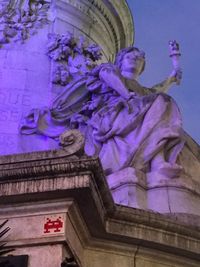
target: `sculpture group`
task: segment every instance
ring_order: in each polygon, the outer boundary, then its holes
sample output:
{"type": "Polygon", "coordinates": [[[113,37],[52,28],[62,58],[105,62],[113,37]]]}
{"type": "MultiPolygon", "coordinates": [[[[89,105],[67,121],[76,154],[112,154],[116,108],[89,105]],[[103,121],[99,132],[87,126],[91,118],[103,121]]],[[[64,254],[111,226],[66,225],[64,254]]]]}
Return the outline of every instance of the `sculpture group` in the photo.
{"type": "MultiPolygon", "coordinates": [[[[166,92],[173,83],[179,83],[181,78],[181,71],[176,63],[174,69],[171,75],[161,83],[151,88],[145,88],[138,83],[137,79],[144,69],[145,65],[145,56],[144,52],[135,47],[128,47],[120,51],[117,56],[114,64],[110,63],[102,64],[83,74],[78,75],[67,84],[53,102],[50,108],[36,109],[31,110],[21,123],[20,130],[22,134],[40,134],[56,140],[65,131],[71,129],[77,129],[85,136],[85,153],[90,156],[99,156],[105,172],[108,175],[128,167],[132,167],[143,172],[158,172],[162,175],[171,178],[179,176],[182,168],[178,163],[178,156],[184,145],[181,117],[179,110],[175,102],[166,92]]],[[[179,54],[178,47],[176,47],[172,56],[175,63],[179,54]]],[[[174,49],[173,42],[171,47],[174,49]]]]}

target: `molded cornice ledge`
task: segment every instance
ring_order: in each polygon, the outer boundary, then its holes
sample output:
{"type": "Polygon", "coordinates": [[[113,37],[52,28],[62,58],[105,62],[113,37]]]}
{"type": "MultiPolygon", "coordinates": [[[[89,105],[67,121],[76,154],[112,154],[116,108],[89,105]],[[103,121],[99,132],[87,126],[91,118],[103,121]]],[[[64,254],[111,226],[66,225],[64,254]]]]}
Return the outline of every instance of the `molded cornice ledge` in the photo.
{"type": "Polygon", "coordinates": [[[174,254],[188,258],[200,260],[200,217],[194,215],[178,214],[163,214],[126,207],[114,205],[99,159],[85,156],[69,155],[63,150],[53,150],[51,151],[35,152],[31,153],[0,157],[0,207],[3,208],[14,203],[22,206],[28,203],[36,204],[42,201],[47,201],[51,203],[64,199],[72,201],[76,203],[90,234],[85,242],[88,247],[93,246],[93,244],[104,247],[116,244],[123,247],[125,245],[132,246],[133,244],[174,254]]]}
{"type": "MultiPolygon", "coordinates": [[[[114,210],[114,203],[109,190],[98,158],[90,158],[85,156],[81,157],[74,155],[70,155],[66,150],[53,150],[49,151],[45,151],[5,156],[0,157],[0,204],[16,203],[21,202],[27,202],[36,201],[66,198],[73,199],[77,202],[81,210],[87,214],[83,215],[86,221],[92,221],[101,228],[103,227],[106,213],[114,210]],[[84,209],[87,205],[92,208],[84,209]]],[[[95,225],[94,230],[97,229],[95,225]]]]}
{"type": "MultiPolygon", "coordinates": [[[[113,60],[116,53],[121,49],[125,47],[133,44],[134,32],[133,21],[131,13],[125,0],[118,1],[100,0],[83,0],[79,1],[75,0],[53,0],[51,7],[52,18],[53,16],[55,21],[61,20],[66,22],[74,28],[75,32],[78,31],[84,34],[99,45],[101,46],[106,56],[107,60],[113,60]]],[[[53,29],[56,30],[56,27],[53,29]]]]}
{"type": "Polygon", "coordinates": [[[129,7],[126,1],[111,0],[108,2],[111,2],[114,7],[117,11],[119,15],[122,19],[123,28],[126,38],[125,43],[125,47],[130,46],[132,43],[133,45],[135,32],[134,29],[134,23],[132,15],[129,9],[129,7]]]}

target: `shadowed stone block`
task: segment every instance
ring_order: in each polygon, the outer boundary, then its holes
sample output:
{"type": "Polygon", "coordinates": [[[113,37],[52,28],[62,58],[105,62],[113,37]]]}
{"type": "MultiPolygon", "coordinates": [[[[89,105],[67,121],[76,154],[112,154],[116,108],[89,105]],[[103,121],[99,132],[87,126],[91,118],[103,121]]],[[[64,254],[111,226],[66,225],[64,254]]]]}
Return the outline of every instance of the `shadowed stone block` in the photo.
{"type": "Polygon", "coordinates": [[[108,176],[107,175],[107,180],[110,190],[111,190],[114,201],[118,204],[142,209],[146,209],[147,205],[146,192],[145,188],[146,186],[145,177],[144,173],[141,172],[134,169],[134,168],[129,167],[122,170],[108,176]]]}
{"type": "Polygon", "coordinates": [[[187,175],[182,175],[181,177],[170,179],[168,179],[160,174],[155,172],[147,173],[147,190],[148,208],[158,212],[164,213],[171,212],[173,213],[176,212],[200,215],[200,184],[187,175]]]}

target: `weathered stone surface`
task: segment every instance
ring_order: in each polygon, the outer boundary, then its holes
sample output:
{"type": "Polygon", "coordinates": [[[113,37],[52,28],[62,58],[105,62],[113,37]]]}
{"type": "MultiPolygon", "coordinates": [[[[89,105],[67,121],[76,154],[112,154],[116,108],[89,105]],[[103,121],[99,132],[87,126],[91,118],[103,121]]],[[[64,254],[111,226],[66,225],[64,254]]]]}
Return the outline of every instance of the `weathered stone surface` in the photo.
{"type": "MultiPolygon", "coordinates": [[[[37,108],[45,106],[49,106],[53,94],[57,94],[61,89],[59,86],[51,84],[54,67],[47,54],[48,33],[65,34],[68,30],[77,37],[81,35],[85,36],[89,42],[94,42],[102,46],[104,59],[111,57],[123,46],[132,43],[133,37],[133,28],[131,14],[125,2],[116,3],[93,1],[65,1],[61,0],[51,1],[23,1],[4,1],[0,9],[1,21],[1,32],[3,36],[0,41],[1,46],[0,51],[0,129],[0,144],[1,150],[0,154],[5,154],[20,153],[28,151],[27,146],[28,141],[24,144],[18,134],[19,123],[30,108],[37,108]],[[123,34],[128,24],[131,30],[127,32],[127,37],[123,34]],[[13,32],[10,36],[5,29],[13,32]],[[22,43],[18,42],[15,37],[19,37],[19,41],[25,41],[22,43]],[[116,16],[117,9],[120,15],[116,16]],[[8,140],[4,137],[8,135],[8,140]]],[[[49,149],[55,147],[50,139],[44,144],[36,139],[33,151],[49,149]]]]}
{"type": "Polygon", "coordinates": [[[180,162],[182,166],[183,166],[186,173],[190,175],[191,178],[197,182],[200,182],[200,147],[190,136],[185,133],[186,145],[180,155],[180,162]]]}
{"type": "Polygon", "coordinates": [[[40,266],[47,267],[55,267],[60,266],[60,265],[66,254],[64,250],[65,250],[64,246],[60,244],[51,244],[47,246],[47,245],[40,244],[42,245],[33,246],[29,247],[17,248],[18,249],[11,254],[16,255],[23,255],[24,253],[29,256],[28,257],[28,267],[40,266]]]}
{"type": "MultiPolygon", "coordinates": [[[[179,159],[187,174],[178,178],[168,179],[155,172],[146,174],[131,167],[120,171],[105,178],[100,162],[97,158],[91,158],[83,155],[83,141],[80,137],[78,144],[69,148],[65,145],[71,145],[72,139],[64,134],[59,142],[63,145],[60,151],[55,150],[0,157],[0,222],[8,218],[11,229],[10,234],[5,238],[9,245],[15,248],[14,254],[29,254],[29,267],[41,266],[46,267],[58,267],[65,257],[74,257],[81,267],[90,267],[110,266],[121,267],[140,266],[151,267],[172,266],[176,267],[185,266],[199,266],[200,258],[200,216],[200,192],[199,185],[200,179],[199,146],[186,136],[187,145],[182,152],[179,159]],[[114,200],[118,205],[114,205],[108,186],[112,192],[114,200]],[[127,204],[131,207],[122,207],[127,204]]],[[[48,33],[64,34],[68,30],[77,37],[82,33],[103,47],[103,60],[112,60],[119,49],[132,43],[133,35],[133,24],[126,2],[116,0],[108,1],[85,1],[57,0],[52,2],[48,14],[48,24],[38,28],[36,35],[31,35],[28,29],[24,44],[12,43],[8,44],[4,43],[0,50],[0,79],[1,83],[0,94],[0,149],[2,154],[26,151],[25,144],[35,142],[35,150],[42,150],[58,148],[58,144],[49,139],[39,137],[17,139],[18,125],[21,118],[32,107],[41,108],[44,104],[48,106],[53,94],[57,94],[61,88],[51,84],[51,78],[54,67],[48,58],[46,49],[48,33]]],[[[12,1],[12,4],[16,3],[23,5],[26,1],[12,1]]],[[[47,19],[46,13],[43,20],[47,19]]]]}
{"type": "Polygon", "coordinates": [[[54,8],[54,12],[53,16],[55,25],[55,31],[60,33],[66,25],[72,25],[74,33],[77,35],[83,33],[94,41],[98,44],[103,48],[105,54],[105,58],[112,60],[116,52],[121,48],[132,43],[133,37],[133,27],[131,14],[125,1],[119,1],[121,2],[113,1],[110,2],[106,1],[97,1],[99,0],[91,1],[92,0],[78,2],[74,1],[68,1],[59,0],[55,2],[54,8]],[[118,13],[118,16],[115,14],[118,13]],[[124,34],[126,31],[126,35],[124,34]]]}
{"type": "Polygon", "coordinates": [[[184,175],[178,178],[168,179],[164,176],[156,172],[148,173],[139,172],[133,168],[128,168],[120,171],[111,175],[107,176],[107,180],[108,184],[113,196],[115,203],[122,205],[136,208],[153,210],[162,213],[170,213],[168,212],[177,213],[182,213],[193,214],[200,215],[200,184],[191,178],[190,176],[184,175]]]}
{"type": "MultiPolygon", "coordinates": [[[[169,265],[169,259],[167,255],[170,255],[173,266],[191,266],[183,264],[191,259],[194,263],[193,267],[198,265],[200,246],[200,238],[199,233],[200,217],[192,215],[183,216],[176,214],[170,214],[162,215],[154,212],[119,206],[114,206],[98,160],[91,158],[84,158],[74,159],[64,155],[62,151],[51,151],[1,157],[0,183],[1,197],[0,196],[1,221],[8,217],[12,231],[8,239],[10,245],[21,248],[16,254],[20,252],[32,255],[37,249],[33,248],[33,252],[25,248],[27,245],[32,247],[39,244],[47,249],[50,244],[60,244],[59,249],[65,244],[71,248],[64,253],[73,254],[83,266],[98,266],[112,262],[127,267],[129,263],[137,260],[138,264],[148,264],[169,265]],[[65,230],[61,233],[49,233],[47,237],[44,233],[44,225],[49,217],[51,221],[60,218],[65,221],[65,230]],[[148,252],[145,258],[142,251],[145,246],[148,252]],[[174,252],[180,259],[180,264],[177,264],[177,256],[173,257],[174,252]],[[159,251],[159,260],[155,255],[155,250],[159,251]],[[98,259],[93,262],[94,258],[98,259]]],[[[55,259],[62,259],[61,255],[55,259]]],[[[134,171],[129,169],[127,173],[134,171]]]]}
{"type": "Polygon", "coordinates": [[[116,204],[132,207],[136,208],[145,209],[147,208],[146,189],[146,178],[144,173],[139,171],[137,171],[133,168],[129,167],[122,170],[108,176],[107,177],[107,181],[110,189],[112,193],[113,198],[116,204]]]}
{"type": "Polygon", "coordinates": [[[6,1],[2,2],[0,8],[1,28],[0,32],[1,36],[0,43],[1,46],[8,44],[10,42],[17,42],[24,43],[29,37],[37,32],[37,29],[41,28],[43,25],[47,23],[47,19],[50,0],[46,0],[42,1],[38,0],[26,1],[22,0],[22,1],[6,1]]]}

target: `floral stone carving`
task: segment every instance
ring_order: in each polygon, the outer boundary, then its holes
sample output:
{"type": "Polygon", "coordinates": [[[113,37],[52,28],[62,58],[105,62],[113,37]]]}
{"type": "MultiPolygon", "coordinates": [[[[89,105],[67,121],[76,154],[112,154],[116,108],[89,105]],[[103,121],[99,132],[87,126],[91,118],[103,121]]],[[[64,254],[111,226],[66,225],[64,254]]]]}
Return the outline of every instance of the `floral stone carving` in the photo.
{"type": "Polygon", "coordinates": [[[98,45],[94,44],[88,44],[84,37],[80,36],[79,38],[75,38],[69,31],[65,34],[61,35],[52,33],[53,34],[49,34],[49,42],[47,46],[47,52],[50,58],[55,62],[55,66],[53,70],[52,81],[53,83],[62,85],[63,86],[67,85],[72,79],[78,75],[83,75],[89,72],[95,66],[95,62],[100,59],[102,55],[101,53],[101,49],[98,45]]]}
{"type": "Polygon", "coordinates": [[[39,30],[43,25],[47,23],[47,13],[50,4],[50,0],[42,0],[14,1],[9,0],[3,1],[0,5],[0,44],[1,46],[12,41],[17,42],[15,41],[20,41],[23,43],[31,35],[36,33],[38,28],[39,30]]]}

